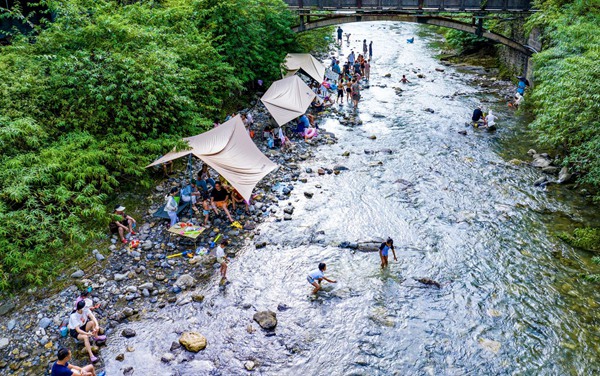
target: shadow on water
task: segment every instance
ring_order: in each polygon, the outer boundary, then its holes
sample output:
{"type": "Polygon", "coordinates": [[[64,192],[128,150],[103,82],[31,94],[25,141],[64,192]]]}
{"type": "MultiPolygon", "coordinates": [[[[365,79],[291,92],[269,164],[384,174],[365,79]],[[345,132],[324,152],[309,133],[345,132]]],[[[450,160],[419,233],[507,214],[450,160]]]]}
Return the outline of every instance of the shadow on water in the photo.
{"type": "MultiPolygon", "coordinates": [[[[133,366],[136,374],[229,375],[246,373],[243,363],[252,359],[258,366],[254,373],[268,375],[491,375],[507,374],[568,375],[600,373],[598,364],[600,323],[597,313],[599,292],[578,279],[580,254],[555,238],[543,217],[548,213],[565,213],[570,219],[592,220],[593,213],[573,209],[573,201],[561,200],[531,185],[539,172],[507,163],[512,158],[526,159],[526,147],[512,146],[513,134],[523,132],[520,121],[493,92],[470,85],[471,75],[462,74],[447,66],[444,73],[434,70],[440,66],[422,40],[408,45],[405,40],[416,34],[417,26],[408,24],[366,23],[342,26],[352,37],[351,47],[358,51],[364,38],[375,41],[371,85],[364,93],[359,111],[362,127],[344,127],[333,117],[324,121],[323,127],[339,136],[339,143],[319,149],[318,160],[306,162],[302,168],[341,165],[350,169],[338,175],[316,176],[297,186],[290,199],[296,209],[292,221],[264,223],[256,241],[267,241],[270,245],[258,250],[249,244],[229,266],[231,285],[219,290],[216,278],[205,287],[205,302],[148,311],[144,321],[130,324],[139,334],[132,340],[116,337],[105,351],[108,374],[121,374],[124,367],[133,366]],[[340,242],[380,239],[391,235],[397,244],[398,262],[391,261],[389,270],[381,271],[377,253],[337,248],[340,242]],[[169,365],[159,359],[184,330],[198,330],[208,338],[208,347],[197,355],[180,351],[169,365]],[[499,130],[495,133],[479,132],[463,125],[481,99],[499,115],[499,130]],[[305,276],[321,261],[328,263],[327,275],[338,280],[313,300],[305,276]],[[278,311],[278,326],[273,336],[259,330],[248,332],[254,312],[267,309],[278,311]],[[136,348],[121,364],[112,359],[131,342],[136,348]],[[429,278],[440,282],[443,287],[424,286],[417,278],[429,278]],[[397,81],[404,73],[413,83],[403,86],[397,81]],[[304,191],[315,193],[311,200],[303,196],[304,191]],[[393,87],[403,88],[398,96],[393,87]],[[467,136],[457,134],[466,128],[467,136]],[[350,157],[340,156],[350,150],[350,157]]],[[[345,56],[350,52],[345,45],[340,52],[345,56]]]]}

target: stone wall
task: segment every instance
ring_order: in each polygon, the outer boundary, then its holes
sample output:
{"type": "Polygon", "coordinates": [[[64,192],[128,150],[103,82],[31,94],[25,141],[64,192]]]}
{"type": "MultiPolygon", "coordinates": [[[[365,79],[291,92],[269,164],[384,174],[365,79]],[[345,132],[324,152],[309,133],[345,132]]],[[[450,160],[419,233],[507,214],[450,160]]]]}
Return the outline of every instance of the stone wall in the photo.
{"type": "MultiPolygon", "coordinates": [[[[532,85],[534,85],[534,71],[531,59],[519,52],[503,45],[498,45],[498,55],[501,63],[510,76],[525,75],[532,85]]],[[[525,20],[516,20],[503,24],[499,32],[508,37],[525,45],[529,45],[539,52],[542,48],[541,41],[541,35],[538,29],[534,29],[531,33],[527,34],[524,27],[525,20]]]]}

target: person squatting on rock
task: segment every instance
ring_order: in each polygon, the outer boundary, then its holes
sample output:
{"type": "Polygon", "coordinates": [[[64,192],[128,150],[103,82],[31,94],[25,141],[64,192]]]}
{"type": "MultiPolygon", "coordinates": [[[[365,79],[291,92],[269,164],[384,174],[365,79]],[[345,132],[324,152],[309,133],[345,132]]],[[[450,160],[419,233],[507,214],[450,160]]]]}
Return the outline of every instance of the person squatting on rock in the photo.
{"type": "Polygon", "coordinates": [[[118,234],[122,243],[127,243],[127,240],[125,238],[125,232],[134,235],[136,234],[133,229],[133,227],[136,222],[134,218],[124,213],[125,207],[120,205],[116,205],[114,209],[114,213],[115,218],[109,225],[110,232],[113,234],[118,234]]]}

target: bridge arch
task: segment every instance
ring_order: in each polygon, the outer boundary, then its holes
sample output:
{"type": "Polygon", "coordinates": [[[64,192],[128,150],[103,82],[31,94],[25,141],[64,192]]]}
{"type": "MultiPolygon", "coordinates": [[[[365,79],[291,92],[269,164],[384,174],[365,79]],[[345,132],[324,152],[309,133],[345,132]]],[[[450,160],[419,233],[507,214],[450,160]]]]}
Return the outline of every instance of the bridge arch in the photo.
{"type": "Polygon", "coordinates": [[[522,53],[527,56],[531,56],[535,50],[518,42],[504,36],[481,28],[476,25],[471,24],[444,17],[410,13],[334,13],[330,14],[321,14],[315,15],[311,20],[311,16],[300,14],[301,23],[292,29],[296,32],[303,32],[323,27],[337,25],[343,23],[383,21],[391,21],[408,22],[439,26],[459,30],[483,37],[493,41],[507,46],[522,53]]]}

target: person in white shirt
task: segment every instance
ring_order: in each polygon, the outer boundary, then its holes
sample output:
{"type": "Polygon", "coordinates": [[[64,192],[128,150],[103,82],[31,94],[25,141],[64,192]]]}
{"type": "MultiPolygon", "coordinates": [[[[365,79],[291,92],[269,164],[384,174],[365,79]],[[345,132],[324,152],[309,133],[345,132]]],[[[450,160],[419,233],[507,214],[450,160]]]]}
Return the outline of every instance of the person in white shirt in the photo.
{"type": "Polygon", "coordinates": [[[217,261],[220,265],[220,273],[223,280],[227,279],[226,278],[227,266],[228,259],[225,253],[225,248],[228,244],[228,243],[227,239],[221,242],[221,243],[216,249],[216,253],[217,261]]]}
{"type": "Polygon", "coordinates": [[[82,300],[77,303],[76,309],[71,314],[69,318],[68,327],[71,337],[84,342],[85,347],[90,357],[92,363],[96,362],[98,358],[94,356],[91,347],[89,338],[91,338],[95,341],[106,341],[106,336],[102,335],[98,335],[100,328],[97,320],[90,310],[86,308],[86,304],[85,300],[82,300]]]}
{"type": "Polygon", "coordinates": [[[486,125],[489,129],[490,128],[495,126],[495,121],[497,118],[493,113],[491,109],[488,114],[485,118],[486,125]]]}
{"type": "Polygon", "coordinates": [[[322,279],[331,283],[336,283],[336,280],[329,279],[324,276],[324,272],[326,269],[326,263],[319,263],[318,269],[308,274],[307,280],[314,288],[312,292],[313,294],[317,294],[321,287],[322,279]]]}

